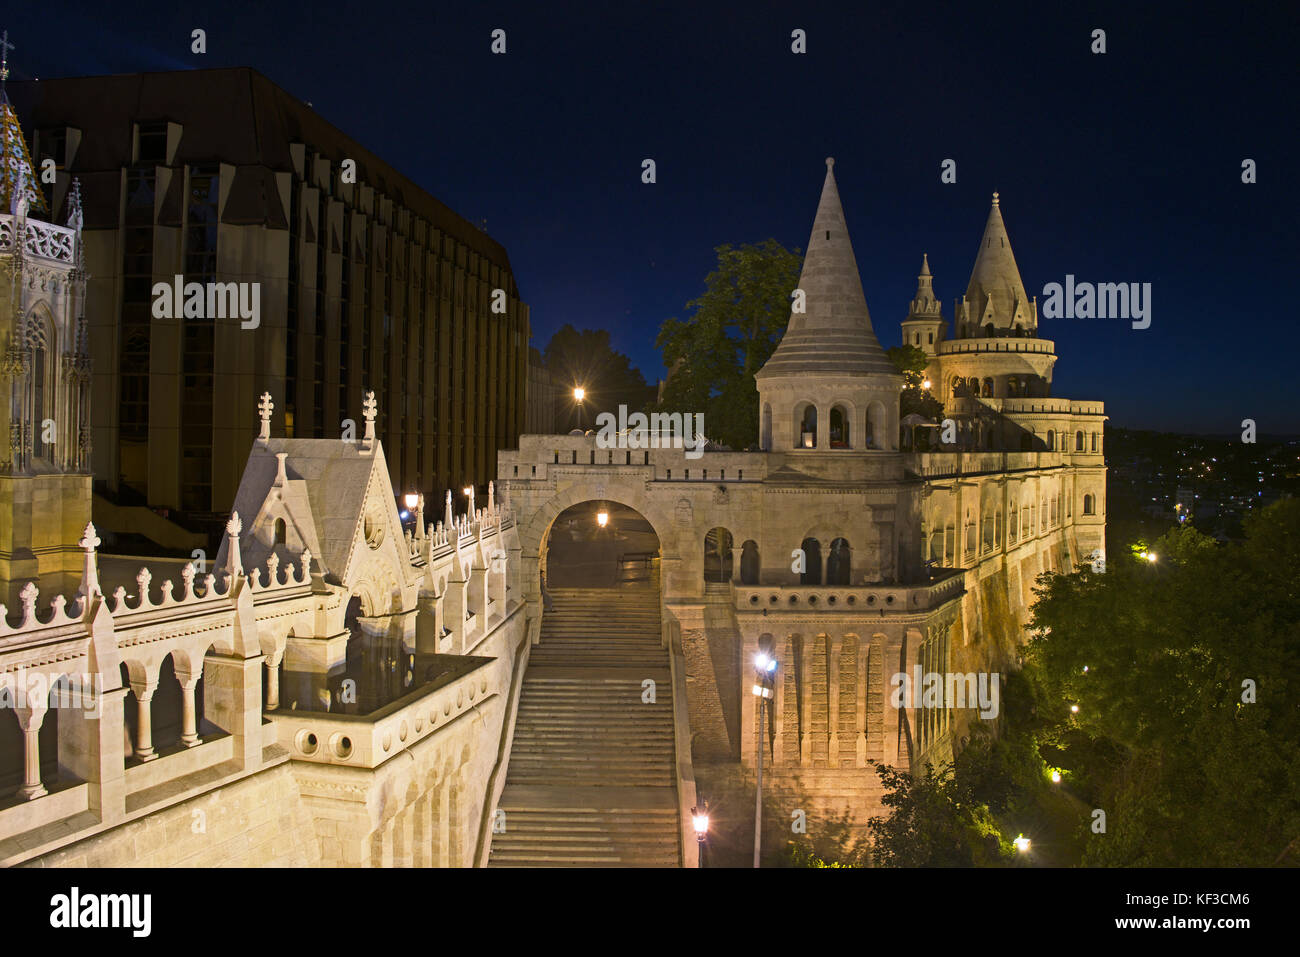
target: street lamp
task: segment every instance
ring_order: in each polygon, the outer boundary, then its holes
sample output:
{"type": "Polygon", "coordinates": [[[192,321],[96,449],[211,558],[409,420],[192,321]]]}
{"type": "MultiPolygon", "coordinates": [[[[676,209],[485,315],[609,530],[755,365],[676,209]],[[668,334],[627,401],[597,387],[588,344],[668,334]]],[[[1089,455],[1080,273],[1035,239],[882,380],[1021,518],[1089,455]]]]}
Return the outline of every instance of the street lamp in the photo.
{"type": "Polygon", "coordinates": [[[579,429],[583,431],[584,413],[583,403],[586,393],[584,388],[579,386],[573,389],[573,397],[578,405],[579,415],[579,429]]]}
{"type": "Polygon", "coordinates": [[[596,516],[599,527],[605,528],[608,522],[609,518],[608,512],[604,511],[599,511],[596,516]]]}
{"type": "Polygon", "coordinates": [[[1013,842],[1016,848],[1019,853],[1027,853],[1030,849],[1032,842],[1021,833],[1013,842]]]}
{"type": "Polygon", "coordinates": [[[693,826],[697,837],[698,855],[698,866],[703,868],[705,843],[709,826],[708,803],[702,801],[703,807],[693,807],[691,811],[693,826]]]}
{"type": "Polygon", "coordinates": [[[757,869],[760,865],[761,841],[762,783],[763,756],[766,746],[765,702],[773,696],[773,686],[777,664],[776,660],[761,651],[755,660],[755,683],[752,690],[753,695],[759,699],[759,715],[757,749],[756,807],[753,866],[757,869]]]}

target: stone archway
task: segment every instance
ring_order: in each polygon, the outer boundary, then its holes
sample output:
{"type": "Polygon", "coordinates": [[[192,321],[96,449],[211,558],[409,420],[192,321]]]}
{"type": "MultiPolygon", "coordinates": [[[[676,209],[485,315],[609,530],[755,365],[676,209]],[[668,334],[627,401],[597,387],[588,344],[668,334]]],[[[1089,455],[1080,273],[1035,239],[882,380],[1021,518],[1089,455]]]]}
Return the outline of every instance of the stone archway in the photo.
{"type": "Polygon", "coordinates": [[[548,539],[554,524],[561,514],[576,505],[603,502],[624,507],[638,513],[652,528],[658,540],[663,591],[667,596],[671,579],[684,562],[683,548],[693,543],[694,527],[693,510],[688,500],[682,499],[676,512],[670,512],[667,503],[654,502],[645,491],[644,482],[607,485],[583,481],[563,488],[527,512],[520,507],[522,503],[511,502],[519,521],[518,532],[524,566],[524,595],[540,602],[542,574],[545,570],[548,539]]]}

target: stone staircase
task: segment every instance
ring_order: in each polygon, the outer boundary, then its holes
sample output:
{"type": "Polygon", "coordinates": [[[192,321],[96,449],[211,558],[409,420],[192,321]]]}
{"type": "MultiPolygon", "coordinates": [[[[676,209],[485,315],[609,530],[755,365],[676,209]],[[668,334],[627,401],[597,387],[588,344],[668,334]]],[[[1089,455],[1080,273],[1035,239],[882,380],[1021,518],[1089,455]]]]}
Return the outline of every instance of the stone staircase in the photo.
{"type": "Polygon", "coordinates": [[[658,581],[608,587],[552,589],[553,610],[544,614],[540,644],[532,650],[522,689],[505,789],[497,808],[505,812],[505,833],[493,834],[489,866],[544,867],[675,867],[681,865],[681,854],[669,661],[661,643],[658,581]],[[655,680],[655,704],[642,703],[644,679],[655,680]]]}

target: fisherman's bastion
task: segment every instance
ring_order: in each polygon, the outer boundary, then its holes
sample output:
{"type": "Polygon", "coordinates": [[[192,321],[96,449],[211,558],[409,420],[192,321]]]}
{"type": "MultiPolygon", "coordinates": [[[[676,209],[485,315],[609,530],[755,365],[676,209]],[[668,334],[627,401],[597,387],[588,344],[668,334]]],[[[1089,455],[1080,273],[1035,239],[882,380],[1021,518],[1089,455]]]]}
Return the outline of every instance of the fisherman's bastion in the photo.
{"type": "Polygon", "coordinates": [[[766,804],[779,819],[801,808],[809,824],[845,819],[854,834],[880,809],[876,761],[907,770],[944,761],[980,716],[978,707],[893,706],[896,673],[995,674],[1014,667],[1038,574],[1104,562],[1105,482],[1102,403],[1051,396],[1054,342],[1040,337],[1036,302],[1026,295],[995,194],[965,293],[946,320],[926,260],[902,327],[903,341],[924,350],[942,422],[900,418],[902,378],[877,341],[829,159],[799,284],[807,299],[757,378],[761,450],[610,447],[595,434],[528,435],[500,454],[496,481],[485,490],[426,490],[401,513],[407,490],[393,488],[368,393],[356,436],[285,439],[269,394],[258,403],[260,421],[219,553],[204,567],[176,560],[101,561],[90,505],[83,253],[77,205],[60,226],[16,195],[0,222],[0,407],[7,409],[0,483],[0,570],[10,603],[1,616],[0,864],[32,866],[697,866],[691,809],[716,794],[750,792],[727,812],[749,815],[761,747],[766,804]],[[777,662],[770,700],[751,693],[759,654],[777,662]]]}

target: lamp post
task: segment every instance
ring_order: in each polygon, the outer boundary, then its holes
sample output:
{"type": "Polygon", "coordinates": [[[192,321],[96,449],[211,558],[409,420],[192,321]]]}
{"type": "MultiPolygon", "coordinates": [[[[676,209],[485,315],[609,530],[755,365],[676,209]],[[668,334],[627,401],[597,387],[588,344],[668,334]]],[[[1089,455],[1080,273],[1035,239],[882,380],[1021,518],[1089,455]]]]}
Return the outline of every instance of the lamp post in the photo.
{"type": "Polygon", "coordinates": [[[420,502],[420,495],[417,493],[407,493],[404,497],[404,501],[408,515],[414,522],[414,527],[417,537],[419,532],[419,521],[416,515],[416,509],[420,502]]]}
{"type": "Polygon", "coordinates": [[[759,715],[757,749],[756,806],[753,867],[760,868],[761,840],[762,786],[763,757],[766,746],[765,702],[773,696],[773,687],[777,661],[761,651],[755,660],[755,682],[752,689],[754,696],[759,699],[759,715]]]}
{"type": "Polygon", "coordinates": [[[691,811],[692,821],[697,838],[698,854],[697,866],[702,868],[704,864],[705,845],[709,824],[708,807],[707,802],[702,802],[702,807],[693,807],[691,811]]]}
{"type": "Polygon", "coordinates": [[[579,416],[579,429],[583,432],[584,414],[584,409],[583,404],[585,397],[585,389],[581,386],[573,388],[573,396],[578,406],[579,416]]]}

